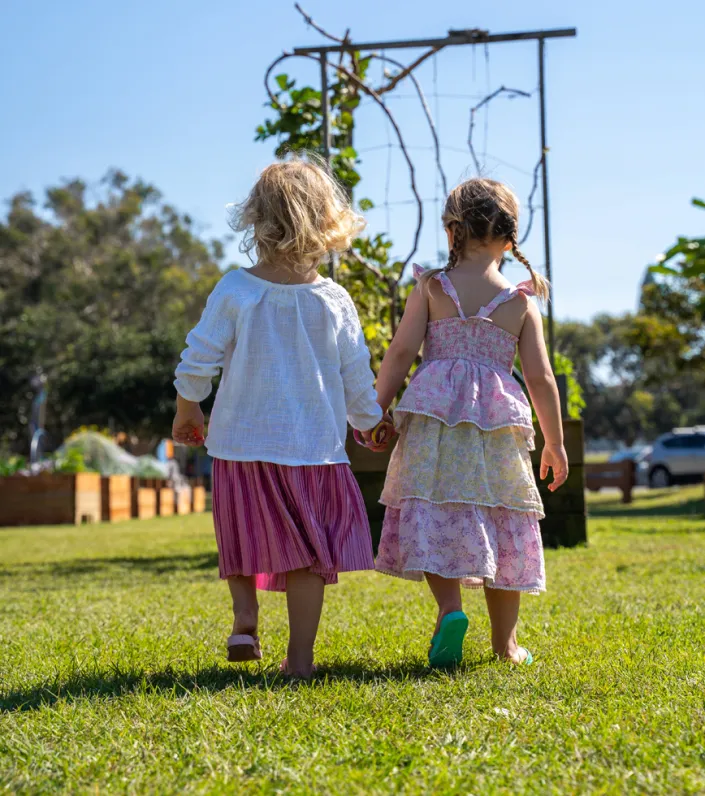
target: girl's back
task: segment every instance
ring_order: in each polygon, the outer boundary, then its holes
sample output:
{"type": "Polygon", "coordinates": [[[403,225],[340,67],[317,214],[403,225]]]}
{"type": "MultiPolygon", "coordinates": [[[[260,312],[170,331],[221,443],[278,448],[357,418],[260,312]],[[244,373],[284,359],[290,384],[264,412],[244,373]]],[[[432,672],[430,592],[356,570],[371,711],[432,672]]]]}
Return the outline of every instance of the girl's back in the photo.
{"type": "Polygon", "coordinates": [[[225,275],[209,299],[201,321],[187,338],[188,346],[177,369],[177,413],[173,428],[174,440],[193,445],[202,443],[204,420],[199,404],[210,392],[212,379],[222,368],[222,376],[210,422],[207,444],[213,462],[213,511],[221,577],[228,580],[235,618],[227,644],[229,661],[261,660],[256,588],[287,592],[290,638],[287,657],[280,666],[285,673],[309,678],[313,671],[313,649],[326,585],[336,583],[339,572],[373,568],[372,546],[364,501],[345,454],[346,419],[360,432],[370,433],[383,417],[373,387],[369,353],[354,305],[345,289],[318,275],[318,267],[327,253],[346,251],[361,224],[345,195],[326,171],[307,161],[295,159],[267,167],[236,215],[235,230],[244,233],[245,250],[257,249],[258,262],[251,271],[239,269],[225,275]]]}
{"type": "Polygon", "coordinates": [[[330,280],[319,278],[310,283],[288,284],[272,282],[240,268],[225,275],[212,295],[199,325],[189,335],[182,361],[177,373],[177,390],[190,400],[203,400],[211,379],[220,365],[223,371],[209,426],[208,451],[214,458],[234,460],[261,460],[289,466],[348,462],[345,449],[347,415],[355,427],[369,427],[379,420],[379,410],[370,400],[369,358],[352,300],[344,289],[330,280]],[[346,394],[364,393],[367,402],[346,404],[346,394]]]}
{"type": "MultiPolygon", "coordinates": [[[[505,290],[513,285],[498,272],[455,270],[446,275],[456,294],[463,314],[468,318],[475,316],[505,290]]],[[[518,338],[521,332],[526,315],[528,304],[526,292],[519,291],[512,299],[497,306],[491,317],[493,323],[518,338]]],[[[452,297],[444,289],[439,281],[431,279],[428,283],[429,303],[429,321],[442,320],[458,316],[458,308],[452,297]]]]}
{"type": "Polygon", "coordinates": [[[493,647],[498,655],[519,663],[531,657],[515,643],[519,592],[539,593],[546,587],[539,520],[544,515],[529,452],[535,446],[531,406],[511,371],[518,348],[544,434],[556,450],[543,456],[542,471],[554,465],[557,486],[567,476],[557,395],[543,341],[540,314],[527,298],[535,293],[545,297],[546,286],[517,248],[518,203],[508,188],[490,180],[475,179],[457,187],[448,198],[443,219],[449,236],[450,252],[447,268],[415,275],[419,282],[407,301],[404,317],[384,360],[377,383],[379,402],[387,409],[423,344],[423,359],[395,410],[395,421],[400,435],[389,465],[381,501],[387,506],[376,565],[381,572],[416,580],[426,578],[440,608],[429,657],[433,666],[459,662],[462,656],[462,640],[468,621],[462,612],[459,586],[484,587],[493,628],[493,647]],[[513,287],[498,268],[507,250],[528,267],[532,280],[513,287]]]}

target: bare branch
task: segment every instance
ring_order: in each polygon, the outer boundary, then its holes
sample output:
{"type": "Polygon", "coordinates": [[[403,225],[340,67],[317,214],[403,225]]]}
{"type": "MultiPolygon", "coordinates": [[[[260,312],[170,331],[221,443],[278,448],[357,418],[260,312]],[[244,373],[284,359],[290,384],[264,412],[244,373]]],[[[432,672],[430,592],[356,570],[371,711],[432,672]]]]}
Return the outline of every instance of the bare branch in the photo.
{"type": "Polygon", "coordinates": [[[530,98],[532,93],[521,90],[509,88],[502,86],[501,87],[484,97],[478,104],[471,108],[470,117],[470,124],[468,136],[468,145],[477,173],[481,174],[481,168],[475,150],[473,142],[473,136],[475,124],[475,114],[483,107],[500,95],[507,94],[511,99],[518,96],[530,98]]]}
{"type": "Polygon", "coordinates": [[[442,49],[442,47],[434,47],[424,53],[408,66],[404,67],[400,64],[402,71],[393,77],[387,84],[376,89],[377,94],[381,95],[390,91],[395,88],[398,83],[410,74],[427,59],[442,49]]]}
{"type": "Polygon", "coordinates": [[[346,43],[346,39],[339,38],[331,34],[317,24],[309,14],[303,10],[299,3],[297,2],[294,7],[302,16],[307,24],[326,38],[337,43],[342,44],[346,43]]]}
{"type": "MultiPolygon", "coordinates": [[[[412,247],[402,264],[400,275],[394,284],[398,284],[405,268],[417,252],[423,223],[423,202],[417,187],[414,166],[400,128],[394,116],[374,89],[369,86],[355,74],[341,65],[329,64],[329,67],[344,75],[362,91],[373,99],[386,115],[396,134],[400,148],[408,166],[411,188],[417,208],[417,220],[412,247]]],[[[271,63],[265,74],[265,88],[270,99],[275,107],[281,107],[276,97],[269,87],[269,79],[274,68],[285,60],[294,57],[305,58],[319,62],[316,56],[309,54],[297,54],[285,52],[271,63]]]]}
{"type": "Polygon", "coordinates": [[[528,211],[528,220],[526,229],[519,243],[523,245],[528,238],[531,231],[536,209],[533,203],[536,192],[538,188],[538,179],[540,171],[544,163],[547,152],[547,149],[544,149],[533,170],[533,181],[531,190],[528,199],[527,207],[528,211]]]}
{"type": "Polygon", "coordinates": [[[265,89],[274,107],[281,110],[282,107],[277,98],[270,88],[269,85],[269,80],[272,72],[279,64],[288,59],[294,57],[293,53],[284,52],[284,53],[272,62],[265,72],[264,81],[265,89]]]}
{"type": "MultiPolygon", "coordinates": [[[[407,148],[400,128],[394,116],[374,89],[369,86],[357,76],[344,67],[331,64],[331,68],[336,69],[339,73],[343,74],[376,102],[388,118],[396,134],[400,148],[407,163],[409,171],[411,189],[417,206],[417,221],[412,248],[403,263],[402,271],[396,284],[400,281],[404,269],[416,253],[423,223],[423,203],[416,184],[414,165],[407,148]]],[[[317,61],[314,56],[304,55],[307,57],[317,61]]]]}
{"type": "Polygon", "coordinates": [[[358,252],[351,248],[345,254],[351,257],[374,274],[376,278],[390,285],[390,278],[386,275],[378,268],[361,256],[358,252]]]}
{"type": "MultiPolygon", "coordinates": [[[[351,31],[350,28],[347,28],[342,41],[344,45],[350,45],[350,35],[351,31]]],[[[344,50],[341,50],[339,56],[339,64],[342,65],[343,63],[345,52],[344,50]]],[[[353,56],[354,59],[354,53],[353,56]]]]}
{"type": "MultiPolygon", "coordinates": [[[[437,168],[442,181],[444,195],[448,193],[446,176],[442,166],[441,160],[440,143],[434,121],[424,93],[420,84],[410,67],[404,76],[409,78],[413,83],[416,90],[430,129],[434,144],[435,155],[437,168]]],[[[398,67],[404,69],[403,65],[399,62],[389,57],[375,54],[373,57],[398,67]]]]}

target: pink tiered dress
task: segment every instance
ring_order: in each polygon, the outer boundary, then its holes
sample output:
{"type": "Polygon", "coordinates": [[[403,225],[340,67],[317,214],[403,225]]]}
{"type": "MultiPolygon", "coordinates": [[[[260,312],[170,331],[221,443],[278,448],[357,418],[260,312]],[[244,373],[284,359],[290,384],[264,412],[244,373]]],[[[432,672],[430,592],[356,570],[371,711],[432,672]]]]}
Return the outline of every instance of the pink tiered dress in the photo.
{"type": "MultiPolygon", "coordinates": [[[[466,318],[449,277],[443,271],[434,277],[457,306],[458,317],[429,322],[423,348],[423,360],[394,413],[400,440],[393,451],[381,500],[386,509],[376,566],[379,572],[420,581],[426,572],[460,580],[468,588],[489,587],[535,593],[545,591],[545,573],[539,521],[543,516],[542,502],[534,479],[529,451],[535,447],[531,408],[512,372],[518,338],[494,324],[490,316],[499,305],[514,298],[518,292],[534,295],[529,282],[504,290],[474,316],[466,318]]],[[[415,265],[416,278],[423,272],[415,265]]]]}

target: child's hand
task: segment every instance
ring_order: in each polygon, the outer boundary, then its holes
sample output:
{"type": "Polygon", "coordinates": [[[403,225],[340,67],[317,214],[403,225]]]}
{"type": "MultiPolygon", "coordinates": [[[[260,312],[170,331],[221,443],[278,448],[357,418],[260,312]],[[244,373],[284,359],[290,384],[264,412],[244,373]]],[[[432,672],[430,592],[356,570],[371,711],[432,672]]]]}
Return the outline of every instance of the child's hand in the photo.
{"type": "Polygon", "coordinates": [[[174,441],[191,447],[200,447],[204,442],[204,426],[205,422],[203,413],[198,403],[186,401],[180,397],[177,401],[177,412],[173,423],[172,432],[172,437],[174,441]]]}
{"type": "Polygon", "coordinates": [[[389,443],[396,433],[392,418],[388,413],[385,413],[379,424],[370,430],[359,432],[365,446],[372,451],[378,453],[386,451],[389,443]]]}
{"type": "Polygon", "coordinates": [[[547,476],[550,468],[553,472],[553,481],[548,485],[548,489],[552,492],[557,490],[567,480],[569,469],[567,455],[563,444],[556,445],[546,445],[542,452],[540,472],[540,476],[543,481],[547,476]]]}

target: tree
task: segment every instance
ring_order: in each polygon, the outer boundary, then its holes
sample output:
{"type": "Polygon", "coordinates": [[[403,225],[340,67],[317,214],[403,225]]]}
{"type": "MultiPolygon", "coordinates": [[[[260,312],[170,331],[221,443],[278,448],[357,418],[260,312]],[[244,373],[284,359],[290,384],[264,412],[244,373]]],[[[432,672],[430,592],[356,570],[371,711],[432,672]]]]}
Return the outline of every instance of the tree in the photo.
{"type": "Polygon", "coordinates": [[[5,397],[0,414],[3,444],[19,449],[26,449],[26,432],[32,395],[30,380],[38,370],[47,375],[49,387],[47,428],[58,441],[79,425],[94,423],[130,432],[167,433],[170,426],[173,400],[173,369],[189,328],[197,321],[208,294],[220,277],[225,252],[221,240],[202,241],[196,233],[192,219],[165,203],[155,187],[112,170],[93,192],[78,178],[47,190],[45,205],[39,210],[33,197],[25,192],[10,199],[8,215],[0,226],[0,393],[5,397]]]}
{"type": "Polygon", "coordinates": [[[703,358],[702,322],[697,310],[686,300],[680,287],[667,281],[646,280],[642,293],[639,313],[617,316],[599,315],[589,323],[570,322],[556,325],[557,347],[574,361],[576,375],[583,389],[586,405],[583,415],[587,438],[607,438],[632,444],[637,438],[646,437],[669,430],[675,426],[702,423],[705,418],[705,362],[703,358]]]}
{"type": "MultiPolygon", "coordinates": [[[[697,238],[691,238],[680,236],[674,245],[661,256],[658,263],[650,267],[649,272],[677,278],[686,286],[694,287],[691,296],[697,308],[701,314],[705,313],[705,259],[705,237],[697,238]]],[[[705,199],[694,198],[690,201],[694,206],[705,210],[705,199]]]]}

